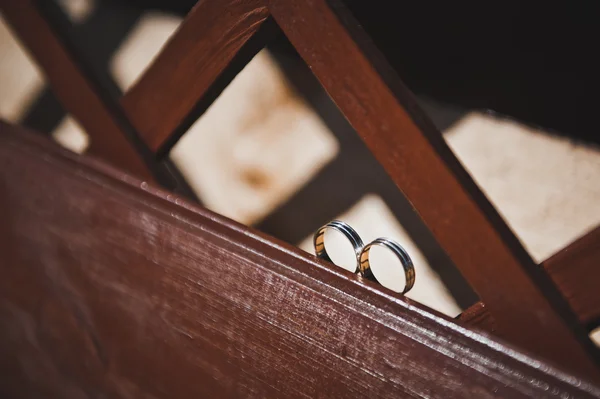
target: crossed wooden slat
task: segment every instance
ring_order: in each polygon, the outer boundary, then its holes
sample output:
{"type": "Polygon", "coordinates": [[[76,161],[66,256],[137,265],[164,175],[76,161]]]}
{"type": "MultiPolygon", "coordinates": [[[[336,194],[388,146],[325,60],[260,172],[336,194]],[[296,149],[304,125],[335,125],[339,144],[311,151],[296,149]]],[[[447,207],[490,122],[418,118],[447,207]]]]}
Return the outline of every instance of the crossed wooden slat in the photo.
{"type": "MultiPolygon", "coordinates": [[[[597,377],[596,351],[580,321],[588,325],[600,314],[600,291],[571,278],[582,270],[589,282],[599,275],[598,268],[590,267],[595,261],[571,262],[571,258],[558,256],[545,263],[546,271],[534,263],[523,247],[448,147],[440,133],[420,109],[409,92],[340,2],[321,0],[200,0],[141,78],[120,101],[120,106],[104,97],[90,75],[80,68],[76,59],[52,26],[45,22],[34,0],[13,1],[3,0],[1,4],[4,15],[42,67],[63,105],[75,116],[92,137],[90,151],[139,176],[149,177],[153,160],[144,155],[148,152],[161,157],[191,122],[186,119],[199,104],[210,102],[227,81],[265,44],[269,37],[262,28],[274,21],[288,38],[345,116],[417,212],[484,303],[464,313],[464,320],[492,320],[498,334],[527,349],[589,376],[597,377]]],[[[591,249],[600,247],[597,231],[567,250],[577,260],[599,258],[591,249]]]]}

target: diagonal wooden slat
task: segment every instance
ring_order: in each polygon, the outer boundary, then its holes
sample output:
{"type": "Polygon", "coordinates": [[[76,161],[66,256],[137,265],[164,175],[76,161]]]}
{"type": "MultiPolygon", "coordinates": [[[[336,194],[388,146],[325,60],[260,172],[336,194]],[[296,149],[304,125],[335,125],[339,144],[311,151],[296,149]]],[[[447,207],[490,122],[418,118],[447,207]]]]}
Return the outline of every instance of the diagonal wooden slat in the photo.
{"type": "MultiPolygon", "coordinates": [[[[53,29],[49,33],[54,35],[73,59],[84,65],[75,65],[87,79],[91,86],[95,87],[99,96],[104,99],[110,113],[122,130],[116,133],[121,136],[127,132],[137,143],[138,154],[150,168],[160,184],[187,198],[199,203],[199,199],[173,163],[167,158],[158,162],[148,149],[139,139],[115,99],[120,97],[121,92],[107,71],[107,65],[111,54],[138,19],[143,11],[137,9],[102,3],[95,6],[92,16],[80,25],[73,26],[59,6],[53,1],[32,3],[53,29]],[[111,30],[107,35],[102,30],[111,25],[111,30]],[[72,43],[72,38],[77,38],[79,43],[72,43]],[[87,47],[81,47],[82,42],[87,47]]],[[[37,103],[33,106],[34,110],[21,123],[26,126],[31,123],[42,126],[35,130],[49,134],[65,113],[52,91],[47,89],[37,103]],[[50,107],[50,109],[41,109],[40,107],[50,107]],[[47,120],[39,120],[40,116],[47,120]]],[[[92,139],[91,153],[102,156],[95,151],[95,143],[92,139]]]]}
{"type": "MultiPolygon", "coordinates": [[[[597,327],[600,323],[600,226],[575,241],[542,263],[541,267],[545,270],[563,294],[582,324],[590,329],[597,327]]],[[[475,304],[458,317],[469,324],[488,331],[491,323],[487,322],[493,318],[485,307],[480,304],[475,304]]]]}
{"type": "MultiPolygon", "coordinates": [[[[95,3],[92,14],[81,23],[72,24],[71,34],[76,36],[81,42],[86,44],[85,48],[79,50],[85,51],[83,55],[93,65],[99,67],[94,71],[99,72],[108,71],[108,65],[113,54],[138,21],[144,10],[129,6],[120,6],[112,2],[102,2],[95,3]]],[[[50,132],[56,128],[66,113],[61,107],[60,103],[50,88],[45,88],[43,92],[29,108],[20,123],[22,125],[43,133],[50,132]]],[[[55,3],[51,1],[46,3],[55,3]]]]}
{"type": "Polygon", "coordinates": [[[0,250],[2,257],[0,268],[0,397],[150,397],[154,398],[225,397],[373,397],[384,398],[411,397],[453,398],[478,397],[522,398],[600,397],[600,389],[578,376],[571,375],[515,349],[464,328],[374,284],[249,229],[147,185],[104,164],[71,154],[21,129],[0,123],[0,250]]]}
{"type": "Polygon", "coordinates": [[[54,31],[55,27],[49,24],[56,18],[46,19],[40,12],[36,3],[32,0],[15,1],[9,0],[0,0],[0,8],[5,18],[27,50],[41,67],[42,71],[57,97],[63,105],[83,127],[90,136],[90,146],[88,151],[140,177],[152,179],[152,174],[138,151],[129,140],[131,134],[123,129],[117,115],[118,110],[110,104],[110,100],[100,94],[104,91],[95,80],[92,73],[84,67],[81,59],[74,56],[74,51],[65,43],[60,41],[54,31]]]}
{"type": "Polygon", "coordinates": [[[271,0],[268,7],[275,20],[347,118],[429,227],[436,238],[478,294],[497,322],[499,331],[515,343],[593,377],[600,375],[596,363],[592,358],[595,348],[565,301],[543,271],[539,270],[522,246],[450,150],[439,132],[422,112],[411,95],[339,1],[313,0],[271,0]]]}
{"type": "Polygon", "coordinates": [[[229,82],[266,43],[269,32],[257,39],[252,40],[269,16],[264,0],[201,0],[194,7],[137,83],[126,93],[121,102],[130,119],[152,151],[164,153],[168,149],[162,147],[178,138],[193,121],[188,119],[188,115],[197,108],[200,101],[208,94],[208,99],[200,104],[200,108],[207,108],[229,82]]]}
{"type": "Polygon", "coordinates": [[[438,275],[459,306],[464,310],[479,299],[415,212],[410,204],[386,174],[384,170],[362,141],[301,58],[297,54],[289,55],[295,51],[285,36],[281,35],[269,47],[270,52],[297,93],[311,106],[335,137],[339,146],[338,155],[290,198],[253,227],[289,243],[296,244],[313,234],[317,228],[334,219],[357,203],[366,194],[376,194],[380,196],[425,257],[428,263],[438,275]],[[357,185],[359,179],[362,183],[357,185]]]}

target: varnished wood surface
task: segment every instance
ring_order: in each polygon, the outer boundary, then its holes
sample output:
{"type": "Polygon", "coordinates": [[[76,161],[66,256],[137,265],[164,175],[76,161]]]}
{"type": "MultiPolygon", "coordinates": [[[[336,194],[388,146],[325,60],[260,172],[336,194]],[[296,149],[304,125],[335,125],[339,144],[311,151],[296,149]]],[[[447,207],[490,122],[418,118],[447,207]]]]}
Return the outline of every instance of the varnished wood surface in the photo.
{"type": "Polygon", "coordinates": [[[597,360],[590,358],[595,348],[565,301],[549,279],[534,263],[522,246],[447,146],[442,136],[419,108],[415,100],[339,1],[313,0],[270,0],[269,7],[271,14],[338,106],[416,210],[484,303],[496,322],[499,332],[515,343],[591,376],[598,376],[597,360]]]}
{"type": "Polygon", "coordinates": [[[0,9],[3,15],[27,50],[39,65],[45,77],[63,106],[82,126],[90,137],[89,153],[95,154],[117,166],[143,178],[152,178],[152,174],[138,151],[127,138],[127,133],[116,118],[115,109],[111,109],[110,100],[101,96],[102,88],[97,84],[92,74],[83,67],[81,60],[74,57],[74,49],[65,47],[65,43],[60,41],[49,21],[41,15],[35,0],[0,0],[0,9]]]}
{"type": "Polygon", "coordinates": [[[238,54],[251,39],[268,17],[268,10],[263,0],[229,0],[223,1],[201,0],[194,7],[168,42],[137,83],[126,93],[121,102],[132,122],[151,149],[158,152],[167,141],[173,139],[184,120],[209,91],[217,79],[233,64],[233,70],[229,72],[226,80],[216,92],[211,94],[211,102],[225,86],[265,44],[261,39],[258,43],[250,43],[251,48],[246,48],[240,60],[234,60],[238,54]]]}
{"type": "Polygon", "coordinates": [[[489,332],[498,336],[497,327],[492,315],[487,310],[484,303],[478,302],[465,310],[457,317],[457,318],[468,326],[477,330],[489,332]]]}
{"type": "Polygon", "coordinates": [[[499,343],[469,331],[405,299],[345,271],[326,264],[290,246],[272,240],[93,160],[77,157],[22,130],[0,124],[0,248],[2,252],[0,294],[0,395],[11,397],[261,397],[542,397],[600,397],[600,389],[499,343]]]}
{"type": "MultiPolygon", "coordinates": [[[[541,265],[559,288],[577,315],[581,323],[591,329],[597,327],[600,323],[600,227],[597,227],[545,261],[541,265]]],[[[485,330],[492,331],[496,328],[487,309],[480,302],[464,312],[459,318],[469,324],[485,330]]]]}
{"type": "MultiPolygon", "coordinates": [[[[449,150],[439,134],[414,104],[410,95],[373,48],[344,8],[338,2],[281,0],[268,3],[275,18],[345,114],[419,212],[434,234],[485,302],[501,335],[535,352],[594,377],[599,373],[588,355],[593,352],[590,341],[552,282],[536,267],[513,235],[449,150]],[[402,142],[394,132],[402,132],[402,142]]],[[[269,15],[264,4],[258,1],[233,1],[226,3],[204,0],[195,9],[141,81],[123,101],[128,114],[154,151],[163,151],[186,123],[189,112],[203,100],[211,100],[216,94],[206,95],[232,63],[237,65],[227,76],[234,75],[243,63],[233,62],[269,15]],[[146,134],[165,120],[165,127],[157,133],[146,134]],[[223,35],[228,39],[223,42],[210,42],[210,38],[220,39],[223,35]],[[188,71],[194,78],[191,85],[185,78],[188,71]],[[215,34],[225,28],[227,35],[215,34]],[[178,91],[166,95],[174,86],[178,91]],[[136,108],[145,101],[149,106],[136,108]]],[[[15,8],[7,0],[8,8],[23,36],[33,43],[32,52],[61,88],[65,102],[72,104],[75,115],[85,121],[86,130],[100,131],[96,122],[114,118],[114,110],[97,94],[98,89],[72,56],[53,35],[49,26],[42,26],[41,36],[29,33],[24,21],[41,21],[30,0],[15,8]],[[66,88],[64,77],[75,71],[81,78],[74,91],[66,88]],[[87,112],[75,99],[73,92],[83,95],[86,104],[96,107],[100,101],[100,111],[87,112]],[[64,64],[68,71],[51,72],[64,64]],[[50,44],[49,48],[38,47],[46,43],[50,44]]],[[[132,159],[111,142],[98,152],[106,158],[115,157],[127,165],[132,159]]],[[[123,140],[117,121],[113,120],[114,126],[106,125],[111,133],[123,140]]],[[[259,40],[247,53],[252,54],[262,44],[259,40]]]]}
{"type": "Polygon", "coordinates": [[[587,325],[597,326],[600,322],[600,226],[599,226],[545,261],[542,266],[552,278],[574,310],[579,316],[581,321],[587,325]]]}

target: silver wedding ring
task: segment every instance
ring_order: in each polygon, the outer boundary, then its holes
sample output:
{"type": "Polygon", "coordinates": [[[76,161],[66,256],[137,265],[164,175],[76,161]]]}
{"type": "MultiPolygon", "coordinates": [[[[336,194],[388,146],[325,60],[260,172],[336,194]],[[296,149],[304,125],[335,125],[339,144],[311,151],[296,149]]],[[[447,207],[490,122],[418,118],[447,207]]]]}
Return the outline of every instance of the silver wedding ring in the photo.
{"type": "Polygon", "coordinates": [[[415,271],[413,263],[410,257],[403,247],[394,241],[386,238],[377,238],[377,239],[366,245],[362,250],[359,256],[359,270],[362,276],[373,281],[379,282],[378,281],[373,272],[370,264],[369,257],[370,251],[373,246],[382,246],[389,249],[399,259],[404,270],[405,278],[405,286],[401,294],[405,294],[414,286],[415,280],[415,271]]]}
{"type": "Polygon", "coordinates": [[[333,263],[325,248],[324,238],[325,232],[329,229],[333,229],[343,234],[352,245],[357,262],[356,268],[354,272],[357,273],[359,270],[358,260],[364,245],[362,240],[356,231],[350,226],[344,222],[336,220],[334,220],[321,227],[314,235],[313,240],[316,256],[329,262],[333,263]]]}
{"type": "Polygon", "coordinates": [[[399,259],[404,271],[405,277],[405,286],[401,294],[405,294],[414,286],[415,280],[415,271],[413,263],[410,257],[404,248],[394,241],[387,238],[378,238],[365,246],[362,240],[358,234],[351,226],[344,222],[337,220],[330,222],[318,229],[313,238],[313,242],[316,255],[320,258],[333,263],[325,247],[324,237],[325,233],[328,229],[333,229],[343,234],[352,245],[357,261],[357,266],[354,273],[359,273],[365,278],[380,283],[375,276],[372,270],[369,258],[370,251],[373,246],[382,246],[390,250],[399,259]]]}

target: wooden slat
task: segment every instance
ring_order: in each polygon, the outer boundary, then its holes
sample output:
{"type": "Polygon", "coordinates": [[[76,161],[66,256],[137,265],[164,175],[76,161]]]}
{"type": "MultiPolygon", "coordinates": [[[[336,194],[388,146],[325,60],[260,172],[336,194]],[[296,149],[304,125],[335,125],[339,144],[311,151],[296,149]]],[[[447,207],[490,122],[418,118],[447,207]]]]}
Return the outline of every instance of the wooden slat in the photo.
{"type": "MultiPolygon", "coordinates": [[[[542,263],[542,266],[563,294],[582,324],[591,329],[597,327],[600,323],[600,225],[542,263]]],[[[469,324],[488,331],[491,325],[488,321],[493,318],[482,304],[475,304],[458,317],[469,324]]]]}
{"type": "Polygon", "coordinates": [[[428,264],[440,278],[460,308],[465,309],[480,300],[440,246],[406,199],[348,122],[303,60],[296,54],[283,34],[268,46],[270,52],[295,92],[299,95],[311,106],[334,136],[338,145],[337,156],[326,165],[284,203],[253,227],[292,244],[298,243],[315,233],[315,228],[339,217],[341,211],[349,209],[367,194],[376,194],[381,197],[396,219],[424,256],[428,264]],[[361,179],[361,185],[356,184],[357,179],[361,179]]]}
{"type": "Polygon", "coordinates": [[[534,397],[600,397],[600,389],[497,342],[464,329],[410,301],[282,243],[272,241],[247,228],[199,208],[97,162],[80,158],[22,130],[0,123],[0,275],[0,396],[5,397],[303,397],[534,397]]]}
{"type": "Polygon", "coordinates": [[[268,11],[263,0],[201,0],[194,7],[139,81],[126,93],[121,102],[132,122],[151,149],[157,152],[169,141],[183,133],[180,126],[221,76],[228,69],[227,76],[202,107],[207,107],[218,94],[245,65],[265,44],[263,40],[253,43],[236,59],[242,49],[258,31],[268,17],[268,11]]]}
{"type": "Polygon", "coordinates": [[[599,324],[600,318],[600,225],[593,230],[551,257],[541,265],[546,270],[584,324],[599,324]]]}
{"type": "MultiPolygon", "coordinates": [[[[109,2],[101,1],[94,4],[92,13],[83,20],[74,23],[66,17],[69,28],[69,36],[76,37],[79,43],[85,43],[85,47],[77,47],[78,51],[82,53],[91,65],[99,67],[94,70],[96,76],[103,74],[110,79],[109,65],[113,55],[138,22],[144,11],[140,8],[115,5],[115,2],[109,2]]],[[[51,132],[59,125],[66,113],[59,101],[53,93],[50,87],[46,87],[29,106],[19,123],[36,131],[47,133],[51,132]]],[[[42,3],[57,5],[62,14],[66,14],[60,7],[60,3],[53,1],[42,3]]]]}
{"type": "Polygon", "coordinates": [[[477,302],[461,313],[457,318],[462,322],[470,327],[474,327],[478,330],[488,332],[500,336],[497,332],[497,327],[495,322],[489,311],[485,308],[485,304],[481,302],[477,302]]]}
{"type": "Polygon", "coordinates": [[[93,77],[81,64],[81,60],[74,57],[73,49],[65,47],[65,44],[58,39],[53,26],[42,16],[33,0],[0,0],[0,7],[4,17],[26,49],[40,66],[48,82],[62,104],[81,125],[90,136],[90,146],[88,151],[135,175],[149,179],[154,178],[139,153],[127,139],[127,134],[116,118],[115,110],[111,108],[108,99],[100,97],[102,90],[95,82],[93,77]]]}
{"type": "Polygon", "coordinates": [[[423,219],[439,242],[484,302],[497,323],[498,330],[511,341],[542,355],[591,375],[598,375],[598,370],[590,354],[595,352],[593,345],[564,300],[543,272],[539,270],[522,246],[449,149],[440,133],[420,110],[415,100],[339,1],[313,0],[270,0],[269,9],[273,17],[332,98],[423,219]]]}

